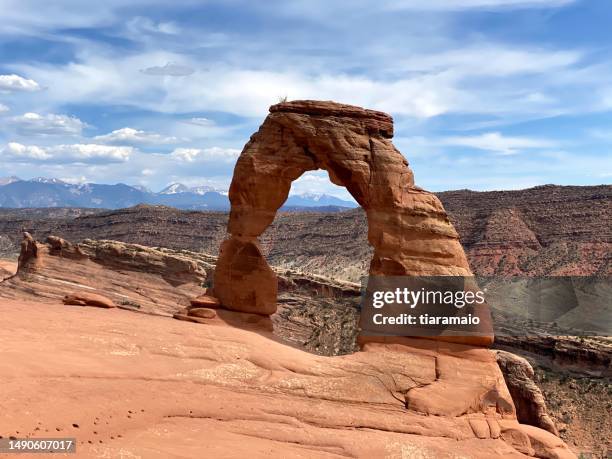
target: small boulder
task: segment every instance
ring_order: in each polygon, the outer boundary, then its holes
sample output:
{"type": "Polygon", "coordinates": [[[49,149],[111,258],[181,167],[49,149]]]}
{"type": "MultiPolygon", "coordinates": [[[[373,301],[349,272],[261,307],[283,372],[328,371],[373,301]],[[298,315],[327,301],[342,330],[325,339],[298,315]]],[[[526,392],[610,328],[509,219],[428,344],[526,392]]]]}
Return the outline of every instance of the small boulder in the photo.
{"type": "Polygon", "coordinates": [[[206,324],[207,322],[206,320],[199,317],[196,317],[183,314],[179,313],[175,313],[172,317],[178,320],[197,323],[201,323],[206,324]]]}
{"type": "Polygon", "coordinates": [[[221,307],[220,301],[215,297],[208,295],[202,295],[190,300],[192,308],[208,308],[217,309],[221,307]]]}
{"type": "Polygon", "coordinates": [[[71,294],[66,295],[63,299],[63,303],[67,305],[92,306],[96,307],[105,308],[112,308],[117,307],[112,300],[102,295],[86,292],[76,292],[71,294]]]}
{"type": "Polygon", "coordinates": [[[207,319],[211,319],[216,318],[217,314],[215,310],[210,308],[196,307],[198,308],[193,308],[189,310],[188,315],[201,318],[207,319]]]}

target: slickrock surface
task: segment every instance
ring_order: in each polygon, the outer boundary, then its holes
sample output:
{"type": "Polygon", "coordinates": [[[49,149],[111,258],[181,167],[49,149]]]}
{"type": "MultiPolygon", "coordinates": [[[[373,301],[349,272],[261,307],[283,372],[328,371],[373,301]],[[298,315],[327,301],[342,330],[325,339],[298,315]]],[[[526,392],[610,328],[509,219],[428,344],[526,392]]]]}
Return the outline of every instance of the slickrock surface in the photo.
{"type": "MultiPolygon", "coordinates": [[[[219,300],[207,294],[217,257],[203,253],[149,247],[115,241],[100,241],[88,240],[75,244],[52,235],[47,238],[47,242],[35,241],[27,232],[23,240],[23,251],[19,257],[21,263],[18,272],[16,261],[4,261],[8,278],[1,284],[0,298],[35,298],[41,301],[63,299],[67,293],[85,296],[95,294],[106,296],[118,306],[155,314],[171,315],[184,308],[193,307],[220,308],[219,300]]],[[[275,273],[278,278],[281,292],[294,292],[299,290],[303,295],[328,299],[357,298],[360,294],[359,284],[278,268],[275,273]]]]}
{"type": "MultiPolygon", "coordinates": [[[[274,324],[274,335],[295,347],[324,355],[348,354],[357,351],[355,340],[358,312],[359,289],[356,285],[283,269],[276,272],[280,280],[279,311],[266,323],[260,315],[258,323],[252,323],[253,315],[216,309],[222,316],[207,320],[182,313],[181,319],[197,322],[198,326],[233,324],[237,326],[269,330],[274,324]]],[[[539,354],[532,355],[537,363],[545,359],[544,368],[559,367],[559,373],[543,372],[539,365],[535,378],[540,386],[544,384],[546,401],[553,401],[551,412],[563,438],[567,439],[579,451],[590,451],[597,455],[607,447],[601,443],[602,432],[609,431],[606,406],[609,401],[605,380],[600,379],[610,362],[610,344],[605,349],[600,342],[557,337],[543,340],[532,339],[527,348],[539,354]],[[574,378],[566,376],[566,367],[599,376],[574,378]],[[589,400],[588,409],[583,400],[589,400]]],[[[0,285],[0,305],[6,297],[49,302],[54,306],[60,302],[66,286],[82,282],[83,260],[71,256],[72,250],[50,251],[47,256],[60,259],[46,263],[36,276],[20,276],[0,285]],[[36,288],[46,295],[50,289],[56,293],[47,297],[39,297],[30,282],[37,278],[36,288]],[[59,284],[62,288],[61,292],[55,291],[59,284]]],[[[165,283],[159,274],[146,282],[122,285],[124,303],[118,307],[158,314],[169,314],[190,307],[190,292],[180,296],[179,300],[158,288],[165,283]],[[155,303],[151,302],[136,309],[141,298],[157,298],[155,303]]],[[[115,270],[119,262],[96,263],[96,289],[105,293],[117,291],[117,280],[126,275],[139,279],[137,269],[147,269],[147,265],[136,261],[130,273],[128,259],[123,257],[123,274],[115,270]]],[[[95,247],[119,246],[124,248],[117,253],[148,253],[148,248],[109,241],[90,241],[82,245],[84,252],[92,252],[95,247]]],[[[210,270],[215,257],[186,251],[178,252],[163,250],[165,254],[173,254],[192,260],[204,270],[210,270]]],[[[530,390],[520,392],[517,401],[520,407],[526,403],[536,407],[541,403],[530,390]]],[[[518,416],[523,422],[535,422],[531,413],[519,408],[518,416]]],[[[517,373],[507,370],[505,376],[512,391],[518,385],[511,380],[517,373]]],[[[519,389],[526,381],[519,381],[519,389]]],[[[151,249],[151,254],[157,253],[157,249],[151,249]]],[[[67,248],[68,243],[58,244],[67,248]]]]}
{"type": "MultiPolygon", "coordinates": [[[[346,188],[366,212],[368,224],[368,240],[374,251],[369,271],[371,275],[471,275],[467,259],[459,242],[459,238],[438,198],[414,185],[413,175],[406,160],[389,139],[393,136],[393,122],[391,117],[383,113],[331,102],[311,101],[292,101],[271,106],[269,115],[244,148],[236,164],[229,192],[231,208],[228,226],[229,237],[221,246],[215,272],[214,293],[225,307],[239,311],[271,314],[276,311],[277,279],[262,253],[258,238],[273,221],[277,211],[287,199],[291,183],[308,170],[326,169],[332,182],[346,188]]],[[[482,317],[479,331],[493,333],[484,312],[476,312],[482,317]]]]}
{"type": "Polygon", "coordinates": [[[169,249],[158,249],[112,241],[85,241],[76,245],[55,236],[49,236],[46,243],[35,241],[27,232],[22,244],[18,273],[0,283],[0,298],[35,298],[40,301],[61,301],[69,293],[70,304],[84,304],[97,297],[102,297],[119,307],[137,309],[144,312],[166,315],[172,315],[179,307],[188,305],[191,298],[205,292],[204,284],[208,276],[207,269],[211,272],[213,265],[209,263],[215,258],[200,254],[188,257],[169,249]]]}
{"type": "Polygon", "coordinates": [[[82,308],[14,300],[0,301],[0,317],[4,330],[0,337],[0,384],[4,393],[0,403],[0,436],[73,436],[78,439],[78,457],[136,457],[159,458],[186,457],[301,457],[378,457],[469,458],[574,457],[558,438],[543,430],[516,423],[512,401],[491,351],[423,340],[412,340],[408,346],[368,345],[364,352],[338,357],[320,357],[280,344],[265,336],[227,326],[194,324],[117,309],[82,308]]]}
{"type": "Polygon", "coordinates": [[[0,259],[0,281],[11,276],[15,274],[17,270],[17,265],[16,261],[12,260],[6,260],[0,259]]]}

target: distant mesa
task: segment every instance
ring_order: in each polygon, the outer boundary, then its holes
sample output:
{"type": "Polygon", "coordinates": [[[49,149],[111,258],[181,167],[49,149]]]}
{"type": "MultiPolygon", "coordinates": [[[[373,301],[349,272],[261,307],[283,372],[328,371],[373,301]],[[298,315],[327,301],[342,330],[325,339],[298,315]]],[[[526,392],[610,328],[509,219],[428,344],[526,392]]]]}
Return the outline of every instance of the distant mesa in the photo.
{"type": "MultiPolygon", "coordinates": [[[[612,234],[607,223],[612,217],[612,185],[539,187],[522,190],[481,192],[455,191],[436,193],[459,235],[473,272],[478,275],[524,276],[545,275],[610,275],[612,268],[610,261],[612,234]]],[[[223,212],[180,210],[170,206],[146,204],[123,209],[107,211],[101,209],[73,208],[0,209],[0,254],[11,257],[18,254],[22,228],[33,232],[40,239],[54,233],[77,243],[85,238],[110,239],[175,249],[202,250],[216,255],[220,240],[225,239],[228,214],[223,212]],[[175,225],[178,218],[182,225],[175,225]]],[[[268,261],[275,266],[297,267],[308,272],[358,283],[367,270],[372,254],[367,238],[366,216],[361,208],[337,213],[338,208],[301,207],[292,212],[279,214],[260,240],[268,261]]]]}

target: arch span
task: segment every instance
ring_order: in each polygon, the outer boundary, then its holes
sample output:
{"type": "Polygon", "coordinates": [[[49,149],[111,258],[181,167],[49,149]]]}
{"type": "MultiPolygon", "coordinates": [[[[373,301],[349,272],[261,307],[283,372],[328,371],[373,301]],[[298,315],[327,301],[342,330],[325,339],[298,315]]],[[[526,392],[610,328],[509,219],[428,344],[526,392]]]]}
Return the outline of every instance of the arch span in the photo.
{"type": "Polygon", "coordinates": [[[270,315],[276,311],[277,279],[261,253],[258,238],[272,222],[278,210],[286,200],[293,180],[310,170],[325,169],[333,183],[345,187],[366,212],[368,224],[368,239],[374,250],[369,273],[375,275],[443,275],[470,276],[471,272],[458,236],[438,198],[414,185],[413,174],[406,160],[393,144],[393,119],[385,113],[337,103],[305,100],[286,102],[271,106],[267,118],[245,146],[237,162],[229,192],[231,210],[228,228],[229,238],[222,243],[214,278],[214,293],[225,307],[233,310],[270,315]]]}

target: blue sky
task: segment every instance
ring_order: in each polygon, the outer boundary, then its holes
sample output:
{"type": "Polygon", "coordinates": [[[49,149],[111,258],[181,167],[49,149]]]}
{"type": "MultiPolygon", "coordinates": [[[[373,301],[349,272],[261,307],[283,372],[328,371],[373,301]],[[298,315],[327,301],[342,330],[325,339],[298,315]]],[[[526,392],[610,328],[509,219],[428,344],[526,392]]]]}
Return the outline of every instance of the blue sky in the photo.
{"type": "MultiPolygon", "coordinates": [[[[53,177],[75,182],[125,183],[159,189],[172,182],[227,188],[238,153],[266,115],[268,106],[285,97],[292,99],[330,99],[385,111],[395,116],[397,145],[413,167],[418,185],[434,191],[464,188],[479,190],[522,188],[546,183],[589,184],[612,183],[612,3],[608,0],[244,0],[208,0],[171,2],[156,0],[86,2],[80,1],[0,0],[0,176],[53,177]]],[[[346,197],[345,191],[332,185],[323,171],[307,174],[294,183],[293,192],[324,192],[346,197]]]]}

